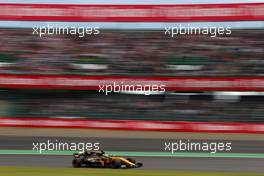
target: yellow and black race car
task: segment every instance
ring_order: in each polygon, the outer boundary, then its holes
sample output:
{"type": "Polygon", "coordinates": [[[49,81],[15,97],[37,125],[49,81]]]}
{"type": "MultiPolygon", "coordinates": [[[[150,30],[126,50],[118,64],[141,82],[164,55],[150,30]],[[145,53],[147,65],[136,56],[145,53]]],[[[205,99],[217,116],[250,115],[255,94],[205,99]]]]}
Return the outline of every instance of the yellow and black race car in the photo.
{"type": "Polygon", "coordinates": [[[104,153],[106,152],[103,151],[86,151],[84,152],[74,153],[74,158],[72,162],[72,166],[76,168],[79,167],[91,167],[110,168],[116,169],[119,168],[138,168],[143,166],[143,164],[141,163],[137,163],[134,159],[130,158],[126,158],[117,156],[110,156],[104,153]]]}

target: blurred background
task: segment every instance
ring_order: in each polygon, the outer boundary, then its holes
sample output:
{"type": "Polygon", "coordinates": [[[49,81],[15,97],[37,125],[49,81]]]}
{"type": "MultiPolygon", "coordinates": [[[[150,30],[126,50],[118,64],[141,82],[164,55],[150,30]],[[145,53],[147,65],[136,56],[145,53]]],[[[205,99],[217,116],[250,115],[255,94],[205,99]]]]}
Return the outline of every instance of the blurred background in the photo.
{"type": "MultiPolygon", "coordinates": [[[[100,36],[87,36],[83,38],[76,36],[63,36],[53,35],[42,38],[32,35],[30,29],[1,29],[0,68],[0,73],[4,74],[27,75],[86,75],[88,80],[90,76],[101,75],[114,76],[121,75],[128,79],[132,76],[156,76],[195,77],[221,77],[225,79],[229,77],[237,78],[244,77],[263,77],[264,65],[263,59],[264,53],[264,42],[263,37],[264,29],[236,29],[232,31],[232,35],[213,38],[202,35],[185,35],[174,38],[165,37],[162,30],[157,31],[109,30],[102,30],[100,36]]],[[[176,86],[173,91],[168,91],[161,95],[151,95],[147,96],[132,94],[112,94],[108,96],[99,93],[96,88],[92,91],[55,90],[13,89],[0,89],[1,99],[0,107],[2,117],[44,117],[57,118],[108,119],[124,119],[180,121],[255,122],[263,122],[264,107],[263,102],[263,94],[256,92],[247,93],[215,91],[193,92],[179,92],[176,86]]]]}
{"type": "Polygon", "coordinates": [[[62,75],[123,75],[130,76],[134,75],[165,76],[181,76],[204,77],[215,76],[221,77],[235,76],[239,77],[244,76],[263,76],[263,52],[264,48],[263,33],[264,29],[232,29],[232,34],[213,38],[206,35],[182,35],[172,38],[164,35],[165,30],[105,30],[101,29],[101,35],[87,35],[81,38],[76,35],[47,35],[41,38],[32,34],[32,29],[0,29],[0,38],[1,42],[0,55],[0,73],[5,74],[23,74],[62,75]]]}

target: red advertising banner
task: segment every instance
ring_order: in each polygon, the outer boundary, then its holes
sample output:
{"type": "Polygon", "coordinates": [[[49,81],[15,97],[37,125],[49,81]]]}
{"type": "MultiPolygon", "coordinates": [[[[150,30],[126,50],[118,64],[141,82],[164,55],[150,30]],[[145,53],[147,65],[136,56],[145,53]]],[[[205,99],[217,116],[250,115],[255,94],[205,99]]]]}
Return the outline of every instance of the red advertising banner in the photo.
{"type": "Polygon", "coordinates": [[[161,121],[155,121],[133,120],[77,120],[63,119],[41,118],[0,118],[0,127],[17,127],[52,128],[71,128],[94,129],[120,130],[147,131],[160,131],[183,132],[191,132],[230,133],[257,133],[264,134],[264,124],[248,123],[234,123],[200,122],[183,122],[161,121]]]}
{"type": "Polygon", "coordinates": [[[99,90],[100,86],[105,85],[113,86],[116,85],[133,85],[135,86],[140,85],[145,86],[160,85],[164,85],[166,90],[185,91],[264,91],[264,77],[250,77],[232,78],[204,77],[200,78],[190,77],[157,77],[135,76],[59,76],[31,75],[0,75],[0,88],[25,88],[48,89],[61,89],[84,90],[99,90]]]}
{"type": "Polygon", "coordinates": [[[209,4],[163,5],[96,5],[56,4],[2,4],[0,6],[0,20],[36,21],[68,21],[91,22],[175,22],[188,21],[192,22],[199,21],[259,21],[264,20],[264,3],[250,3],[228,4],[209,4]]]}

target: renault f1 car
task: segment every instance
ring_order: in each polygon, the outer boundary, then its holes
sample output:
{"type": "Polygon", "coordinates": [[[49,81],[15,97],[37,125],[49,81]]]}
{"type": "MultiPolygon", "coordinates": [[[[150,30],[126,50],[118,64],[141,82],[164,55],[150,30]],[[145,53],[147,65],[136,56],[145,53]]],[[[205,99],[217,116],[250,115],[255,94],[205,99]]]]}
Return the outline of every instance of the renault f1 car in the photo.
{"type": "Polygon", "coordinates": [[[137,163],[134,159],[130,158],[126,158],[117,156],[111,156],[104,153],[106,152],[102,151],[86,151],[84,152],[75,153],[73,154],[74,158],[72,161],[72,165],[74,168],[83,167],[90,167],[109,168],[117,169],[120,168],[138,168],[144,165],[141,163],[137,163]]]}

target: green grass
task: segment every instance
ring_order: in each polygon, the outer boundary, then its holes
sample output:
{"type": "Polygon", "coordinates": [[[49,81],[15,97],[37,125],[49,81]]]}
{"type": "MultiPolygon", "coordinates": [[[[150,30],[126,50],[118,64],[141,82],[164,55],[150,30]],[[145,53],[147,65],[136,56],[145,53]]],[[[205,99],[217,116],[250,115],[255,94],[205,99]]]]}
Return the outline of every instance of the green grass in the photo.
{"type": "Polygon", "coordinates": [[[128,169],[121,170],[105,169],[99,169],[77,168],[79,169],[73,168],[50,168],[28,167],[22,167],[4,166],[0,166],[0,174],[4,176],[213,176],[264,176],[264,174],[241,173],[226,173],[204,172],[187,172],[165,171],[150,171],[146,170],[128,169]]]}

